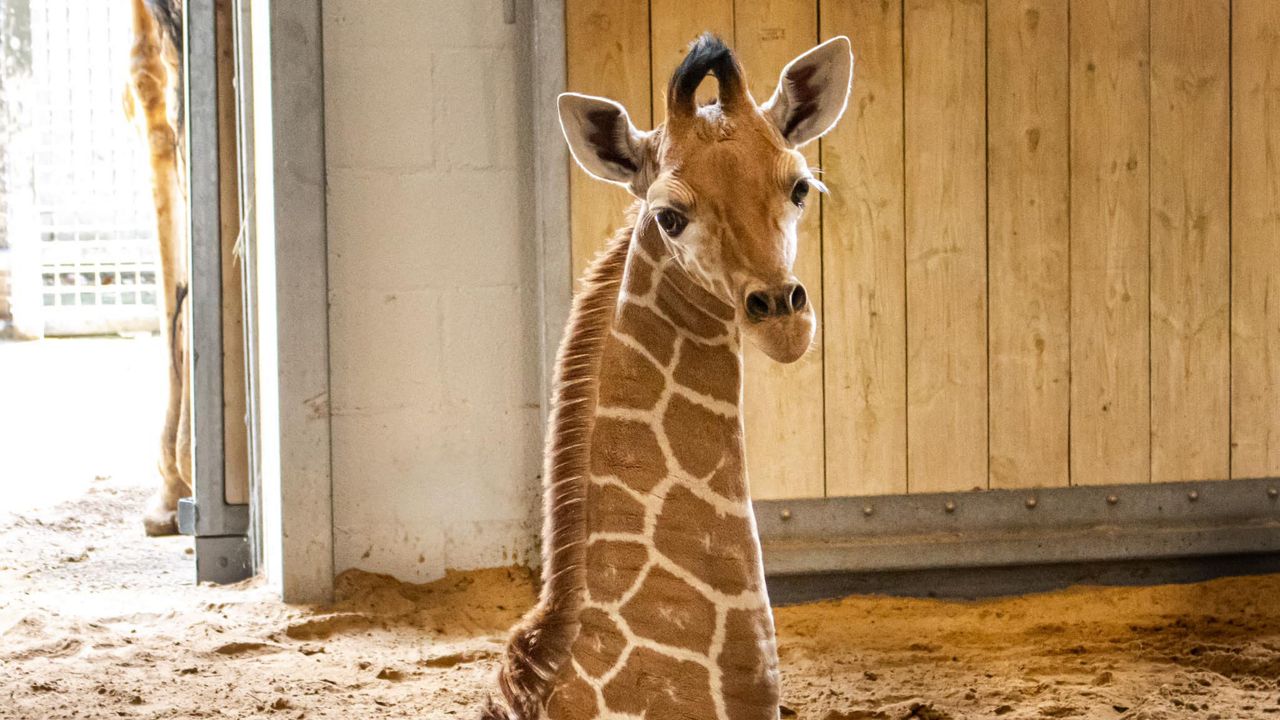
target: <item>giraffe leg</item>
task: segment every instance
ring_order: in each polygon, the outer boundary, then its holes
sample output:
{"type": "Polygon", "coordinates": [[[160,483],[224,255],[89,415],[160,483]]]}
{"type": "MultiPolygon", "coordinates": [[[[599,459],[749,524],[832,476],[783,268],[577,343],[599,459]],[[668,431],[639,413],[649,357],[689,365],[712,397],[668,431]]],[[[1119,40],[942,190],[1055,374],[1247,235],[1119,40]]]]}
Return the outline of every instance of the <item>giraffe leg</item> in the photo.
{"type": "Polygon", "coordinates": [[[144,528],[149,536],[177,534],[176,511],[178,500],[192,494],[189,403],[187,383],[189,376],[186,360],[184,330],[186,287],[180,283],[177,287],[173,311],[167,314],[166,332],[169,363],[169,393],[164,425],[161,436],[161,487],[153,497],[144,516],[144,528]]]}
{"type": "Polygon", "coordinates": [[[159,468],[163,483],[150,502],[144,516],[144,527],[148,535],[176,534],[176,510],[178,498],[191,494],[190,480],[181,471],[183,459],[179,442],[186,371],[180,320],[185,290],[180,266],[182,242],[185,237],[185,207],[178,167],[178,135],[168,117],[167,96],[174,74],[164,59],[163,41],[159,27],[142,0],[133,0],[134,38],[131,61],[130,88],[134,98],[132,106],[144,129],[150,157],[153,197],[156,213],[162,291],[159,298],[169,359],[169,393],[162,434],[159,468]]]}
{"type": "MultiPolygon", "coordinates": [[[[174,334],[177,353],[181,360],[179,382],[176,389],[179,394],[179,415],[175,443],[177,473],[181,483],[180,489],[189,496],[193,489],[193,475],[191,419],[191,370],[189,359],[184,350],[187,321],[189,317],[189,303],[183,303],[179,311],[177,329],[174,334]]],[[[187,291],[185,284],[182,288],[184,297],[187,291]]]]}

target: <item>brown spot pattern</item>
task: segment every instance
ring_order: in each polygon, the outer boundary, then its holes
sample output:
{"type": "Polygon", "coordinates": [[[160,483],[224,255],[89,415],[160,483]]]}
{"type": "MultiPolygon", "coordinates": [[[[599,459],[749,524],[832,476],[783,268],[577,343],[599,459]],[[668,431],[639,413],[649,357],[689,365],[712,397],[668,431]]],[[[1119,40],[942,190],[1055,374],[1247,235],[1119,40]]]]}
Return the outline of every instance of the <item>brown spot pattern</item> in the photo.
{"type": "Polygon", "coordinates": [[[627,293],[634,296],[645,296],[652,287],[653,266],[637,255],[633,253],[629,256],[624,276],[624,287],[627,293]]]}
{"type": "Polygon", "coordinates": [[[656,567],[649,573],[641,587],[621,609],[621,614],[635,634],[667,646],[679,647],[705,654],[709,652],[715,625],[715,606],[704,596],[687,583],[665,570],[656,567]]]}
{"type": "Polygon", "coordinates": [[[706,477],[714,470],[726,454],[740,452],[740,430],[736,419],[723,417],[679,395],[671,395],[663,421],[663,428],[676,460],[685,471],[695,477],[706,477]]]}
{"type": "Polygon", "coordinates": [[[748,497],[745,478],[742,467],[741,455],[735,450],[730,450],[725,455],[723,464],[715,471],[708,482],[709,489],[730,500],[744,500],[748,497]]]}
{"type": "Polygon", "coordinates": [[[656,437],[650,427],[642,422],[601,417],[596,419],[592,437],[591,458],[591,472],[597,476],[614,475],[630,487],[642,491],[651,490],[667,473],[666,463],[656,437]]]}
{"type": "Polygon", "coordinates": [[[604,485],[592,483],[588,491],[589,515],[589,532],[594,533],[606,532],[643,533],[645,517],[645,507],[638,501],[624,490],[615,485],[604,485]]]}
{"type": "Polygon", "coordinates": [[[601,383],[599,389],[599,401],[602,406],[642,409],[650,409],[656,405],[662,393],[666,381],[661,371],[656,367],[641,353],[619,342],[616,338],[611,337],[606,341],[601,362],[601,383]]]}
{"type": "Polygon", "coordinates": [[[643,225],[639,233],[639,246],[649,258],[655,261],[659,261],[667,255],[668,251],[662,238],[656,222],[648,219],[643,225]]]}
{"type": "Polygon", "coordinates": [[[573,669],[571,665],[567,665],[565,672],[572,676],[557,683],[547,701],[546,716],[549,720],[591,720],[598,715],[597,699],[594,690],[573,669]]]}
{"type": "Polygon", "coordinates": [[[619,332],[629,336],[638,342],[665,366],[669,364],[673,357],[677,334],[674,326],[648,308],[627,301],[622,306],[615,328],[619,332]]]}
{"type": "Polygon", "coordinates": [[[772,627],[766,611],[731,610],[727,613],[725,642],[717,662],[722,670],[722,685],[727,715],[736,720],[771,720],[776,718],[779,701],[779,676],[772,627]]]}
{"type": "Polygon", "coordinates": [[[599,678],[616,664],[626,645],[626,640],[612,619],[604,612],[595,608],[587,608],[580,614],[581,628],[572,650],[573,656],[585,672],[593,678],[599,678]]]}
{"type": "Polygon", "coordinates": [[[694,304],[674,287],[668,274],[660,280],[654,303],[660,311],[676,325],[696,336],[706,338],[714,338],[722,336],[726,333],[727,323],[712,316],[704,309],[694,304]]]}
{"type": "Polygon", "coordinates": [[[605,703],[611,710],[642,716],[648,720],[707,720],[716,716],[709,688],[710,679],[706,668],[696,663],[678,660],[646,648],[639,648],[632,652],[624,667],[603,689],[605,703]]]}
{"type": "Polygon", "coordinates": [[[590,544],[586,553],[586,582],[589,595],[594,601],[607,603],[619,600],[626,591],[633,586],[648,559],[648,552],[645,546],[633,542],[611,541],[597,541],[590,544]]]}
{"type": "Polygon", "coordinates": [[[655,548],[670,560],[721,592],[732,595],[758,588],[758,565],[756,545],[750,524],[746,518],[718,514],[713,506],[695,495],[685,487],[676,485],[668,494],[657,521],[654,540],[655,548]]]}
{"type": "Polygon", "coordinates": [[[707,345],[686,339],[682,343],[679,361],[673,372],[673,379],[681,385],[694,391],[734,405],[739,401],[740,379],[739,359],[737,354],[726,345],[707,345]]]}

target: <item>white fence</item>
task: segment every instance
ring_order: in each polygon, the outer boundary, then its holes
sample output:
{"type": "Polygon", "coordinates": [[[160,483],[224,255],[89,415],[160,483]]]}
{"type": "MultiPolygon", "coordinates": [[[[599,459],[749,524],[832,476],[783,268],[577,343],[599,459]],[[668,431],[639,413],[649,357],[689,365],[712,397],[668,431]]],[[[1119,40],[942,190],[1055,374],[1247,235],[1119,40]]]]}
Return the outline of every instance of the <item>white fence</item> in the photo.
{"type": "MultiPolygon", "coordinates": [[[[5,93],[22,98],[6,149],[8,237],[12,252],[14,326],[23,334],[40,336],[158,330],[158,266],[149,172],[142,137],[125,119],[123,101],[129,69],[131,22],[129,3],[74,0],[0,0],[0,6],[25,5],[29,26],[28,76],[7,78],[5,93]]],[[[3,39],[6,53],[21,52],[20,30],[3,39]]]]}

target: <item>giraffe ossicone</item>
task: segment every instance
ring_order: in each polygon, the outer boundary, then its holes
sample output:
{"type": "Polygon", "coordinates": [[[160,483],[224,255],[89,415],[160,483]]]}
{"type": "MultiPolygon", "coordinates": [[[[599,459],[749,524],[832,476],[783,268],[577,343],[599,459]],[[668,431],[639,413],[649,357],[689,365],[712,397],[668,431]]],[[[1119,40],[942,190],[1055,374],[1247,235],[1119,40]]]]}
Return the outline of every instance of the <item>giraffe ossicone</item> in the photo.
{"type": "Polygon", "coordinates": [[[847,37],[832,38],[788,63],[771,98],[757,105],[734,53],[718,39],[706,34],[695,41],[669,83],[665,123],[647,133],[634,128],[624,108],[608,99],[566,93],[558,99],[562,127],[573,156],[584,170],[601,180],[625,186],[637,198],[625,225],[587,271],[560,349],[546,456],[543,586],[539,603],[513,631],[498,681],[502,692],[482,713],[485,720],[590,720],[607,718],[761,720],[778,717],[779,681],[776,642],[746,477],[741,410],[741,335],[779,362],[792,362],[809,350],[816,328],[815,312],[793,271],[797,224],[812,190],[823,191],[798,148],[828,132],[845,112],[854,64],[847,37]],[[718,101],[696,108],[694,93],[709,74],[719,83],[718,101]]]}

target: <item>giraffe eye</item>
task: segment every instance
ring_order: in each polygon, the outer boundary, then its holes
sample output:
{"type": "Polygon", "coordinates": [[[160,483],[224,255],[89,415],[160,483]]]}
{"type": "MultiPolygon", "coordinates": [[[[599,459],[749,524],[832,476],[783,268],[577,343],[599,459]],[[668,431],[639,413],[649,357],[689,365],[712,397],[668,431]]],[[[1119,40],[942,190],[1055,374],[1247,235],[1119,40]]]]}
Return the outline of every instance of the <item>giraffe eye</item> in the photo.
{"type": "Polygon", "coordinates": [[[687,225],[687,220],[681,213],[669,208],[664,208],[656,212],[656,219],[659,225],[668,236],[673,238],[678,236],[687,225]]]}
{"type": "Polygon", "coordinates": [[[804,207],[806,198],[810,189],[810,183],[804,179],[800,179],[794,186],[791,193],[791,201],[798,207],[804,207]]]}

